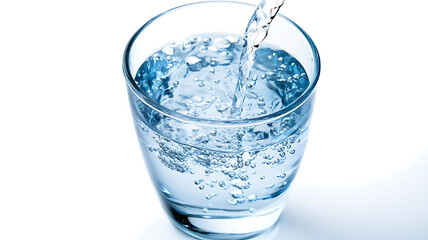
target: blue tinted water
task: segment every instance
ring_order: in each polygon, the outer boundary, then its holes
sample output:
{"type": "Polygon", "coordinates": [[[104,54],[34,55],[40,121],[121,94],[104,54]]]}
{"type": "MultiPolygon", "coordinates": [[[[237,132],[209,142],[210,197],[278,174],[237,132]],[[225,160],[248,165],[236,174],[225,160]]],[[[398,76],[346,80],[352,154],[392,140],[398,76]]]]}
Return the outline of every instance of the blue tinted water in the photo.
{"type": "MultiPolygon", "coordinates": [[[[137,98],[132,98],[131,102],[141,147],[153,179],[170,206],[179,211],[195,215],[229,217],[255,214],[274,203],[288,187],[295,175],[305,147],[309,117],[312,106],[310,100],[287,117],[272,123],[243,128],[213,128],[181,123],[173,119],[162,117],[152,111],[137,98]]],[[[233,102],[235,86],[239,77],[239,64],[243,43],[242,36],[211,34],[196,36],[167,45],[147,59],[138,70],[135,81],[142,91],[154,101],[174,111],[192,117],[208,119],[232,119],[231,108],[233,102]]],[[[301,64],[285,51],[272,48],[259,48],[255,54],[255,61],[246,85],[247,89],[240,118],[247,119],[262,116],[279,111],[297,99],[309,87],[309,81],[301,64]]]]}

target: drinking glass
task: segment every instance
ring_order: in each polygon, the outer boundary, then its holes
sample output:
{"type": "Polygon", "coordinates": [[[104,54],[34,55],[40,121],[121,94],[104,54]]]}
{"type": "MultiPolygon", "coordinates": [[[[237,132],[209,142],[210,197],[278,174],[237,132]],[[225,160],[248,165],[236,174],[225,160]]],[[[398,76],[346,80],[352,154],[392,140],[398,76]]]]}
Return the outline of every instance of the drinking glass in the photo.
{"type": "Polygon", "coordinates": [[[298,98],[281,110],[260,117],[249,119],[217,120],[193,117],[181,114],[161,105],[148,96],[135,81],[137,72],[144,61],[164,46],[174,41],[195,35],[214,33],[224,33],[242,36],[248,21],[257,7],[249,4],[234,2],[213,1],[190,4],[174,8],[158,15],[142,26],[129,41],[124,54],[123,69],[128,89],[130,105],[139,142],[150,175],[165,209],[175,226],[192,236],[203,239],[244,239],[255,236],[272,227],[277,221],[284,207],[288,189],[296,174],[306,146],[309,125],[314,102],[315,89],[320,71],[320,61],[315,45],[307,34],[291,20],[279,13],[274,20],[264,44],[286,51],[299,61],[304,68],[310,83],[308,88],[298,98]]]}

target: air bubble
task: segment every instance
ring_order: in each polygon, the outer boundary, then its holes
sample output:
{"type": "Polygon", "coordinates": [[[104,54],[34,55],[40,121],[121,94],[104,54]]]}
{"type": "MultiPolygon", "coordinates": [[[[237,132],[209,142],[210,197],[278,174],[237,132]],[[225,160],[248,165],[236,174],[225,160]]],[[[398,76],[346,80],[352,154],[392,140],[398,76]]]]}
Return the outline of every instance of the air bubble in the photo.
{"type": "Polygon", "coordinates": [[[229,77],[231,73],[231,70],[229,69],[227,70],[226,71],[226,75],[223,77],[225,78],[229,77]]]}
{"type": "Polygon", "coordinates": [[[192,44],[190,42],[186,41],[184,41],[181,45],[181,49],[185,51],[186,50],[187,50],[192,47],[192,44]]]}
{"type": "Polygon", "coordinates": [[[204,183],[204,179],[199,179],[194,181],[195,185],[200,185],[203,181],[204,183]]]}
{"type": "Polygon", "coordinates": [[[207,135],[203,134],[200,134],[194,139],[199,143],[205,144],[209,142],[209,137],[207,135]]]}
{"type": "Polygon", "coordinates": [[[204,45],[199,48],[199,52],[204,53],[208,51],[208,47],[204,45]]]}
{"type": "Polygon", "coordinates": [[[247,197],[249,203],[250,202],[255,202],[257,199],[256,195],[253,194],[247,197]]]}
{"type": "Polygon", "coordinates": [[[168,55],[173,55],[175,51],[176,50],[172,47],[167,45],[168,46],[166,46],[162,48],[162,52],[168,55]]]}
{"type": "Polygon", "coordinates": [[[198,71],[202,69],[203,67],[203,60],[198,57],[194,56],[191,56],[186,58],[186,63],[190,71],[198,71]]]}
{"type": "Polygon", "coordinates": [[[229,104],[225,103],[220,103],[216,105],[216,108],[218,112],[222,113],[228,109],[229,108],[229,104]]]}
{"type": "Polygon", "coordinates": [[[277,177],[280,178],[285,178],[286,177],[286,173],[284,172],[285,173],[278,174],[277,177]]]}
{"type": "Polygon", "coordinates": [[[218,49],[225,49],[229,47],[230,47],[231,43],[226,39],[221,37],[214,39],[212,45],[213,46],[218,49]]]}
{"type": "Polygon", "coordinates": [[[243,181],[247,181],[249,179],[248,175],[242,175],[244,176],[240,176],[240,179],[243,181]]]}
{"type": "Polygon", "coordinates": [[[211,200],[213,197],[217,196],[217,193],[212,193],[214,194],[207,194],[206,197],[207,200],[211,200]]]}
{"type": "Polygon", "coordinates": [[[262,111],[261,109],[258,113],[258,115],[263,115],[267,113],[267,112],[264,108],[262,111]]]}
{"type": "Polygon", "coordinates": [[[250,165],[251,168],[256,168],[256,163],[255,162],[251,162],[250,165]]]}
{"type": "Polygon", "coordinates": [[[231,191],[230,192],[231,196],[234,198],[241,198],[245,195],[244,194],[242,190],[238,190],[236,189],[231,191]]]}
{"type": "Polygon", "coordinates": [[[205,213],[209,212],[208,211],[208,209],[207,208],[203,208],[202,212],[203,211],[205,213]]]}

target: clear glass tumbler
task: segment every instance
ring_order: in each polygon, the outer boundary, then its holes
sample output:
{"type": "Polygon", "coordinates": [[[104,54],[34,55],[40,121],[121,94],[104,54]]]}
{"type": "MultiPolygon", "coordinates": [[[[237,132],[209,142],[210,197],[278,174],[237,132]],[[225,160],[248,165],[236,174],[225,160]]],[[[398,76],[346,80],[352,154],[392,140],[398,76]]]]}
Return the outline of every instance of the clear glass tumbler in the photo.
{"type": "Polygon", "coordinates": [[[278,14],[264,43],[286,51],[299,61],[305,70],[309,81],[309,86],[298,98],[281,110],[257,118],[237,120],[206,119],[184,115],[162,106],[140,88],[135,79],[139,68],[147,58],[167,44],[197,34],[220,33],[242,35],[248,22],[257,6],[235,2],[212,1],[185,5],[167,11],[153,18],[137,31],[130,40],[124,53],[123,68],[128,88],[129,98],[136,130],[143,155],[153,182],[158,190],[166,211],[176,226],[188,234],[201,239],[244,239],[260,234],[273,226],[277,221],[284,207],[288,189],[296,174],[306,146],[309,123],[314,101],[315,89],[320,71],[320,61],[315,45],[306,33],[294,23],[282,15],[278,14]]]}

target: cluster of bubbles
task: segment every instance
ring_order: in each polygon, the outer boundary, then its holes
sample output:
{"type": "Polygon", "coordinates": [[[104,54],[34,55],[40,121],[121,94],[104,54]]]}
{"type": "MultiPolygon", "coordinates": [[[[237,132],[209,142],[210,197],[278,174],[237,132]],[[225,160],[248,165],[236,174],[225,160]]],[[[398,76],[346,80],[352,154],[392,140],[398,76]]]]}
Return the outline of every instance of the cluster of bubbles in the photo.
{"type": "MultiPolygon", "coordinates": [[[[239,78],[239,58],[242,51],[242,38],[230,35],[224,36],[218,35],[209,37],[195,36],[178,43],[173,43],[164,47],[145,61],[137,73],[135,80],[143,92],[158,103],[172,110],[192,117],[212,119],[229,119],[233,117],[230,112],[235,94],[234,90],[239,78]]],[[[255,60],[247,86],[244,104],[240,118],[245,119],[258,117],[281,110],[299,97],[307,89],[309,82],[304,69],[298,61],[286,52],[282,50],[274,50],[270,48],[259,48],[255,55],[255,60]]]]}
{"type": "MultiPolygon", "coordinates": [[[[300,137],[304,137],[305,131],[300,131],[296,134],[279,143],[274,144],[267,148],[256,151],[244,152],[220,152],[201,149],[180,144],[157,134],[153,134],[149,129],[145,128],[146,135],[155,139],[156,147],[149,145],[147,147],[148,151],[156,155],[163,165],[172,170],[184,174],[189,174],[195,176],[193,183],[195,187],[206,200],[210,201],[222,196],[228,205],[233,206],[249,203],[253,203],[265,197],[257,196],[264,191],[278,191],[279,189],[287,187],[287,183],[291,181],[295,168],[290,167],[290,163],[295,163],[300,159],[293,156],[301,143],[300,137]],[[287,160],[289,165],[285,166],[287,160]],[[229,192],[225,196],[224,192],[229,192]]],[[[255,211],[254,207],[251,211],[255,211]]]]}

